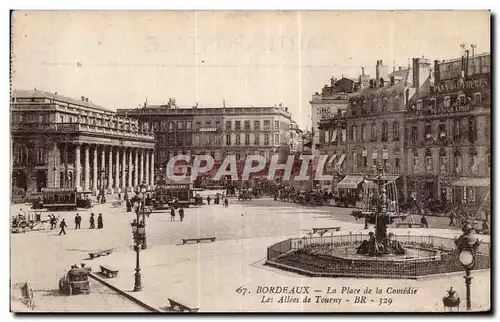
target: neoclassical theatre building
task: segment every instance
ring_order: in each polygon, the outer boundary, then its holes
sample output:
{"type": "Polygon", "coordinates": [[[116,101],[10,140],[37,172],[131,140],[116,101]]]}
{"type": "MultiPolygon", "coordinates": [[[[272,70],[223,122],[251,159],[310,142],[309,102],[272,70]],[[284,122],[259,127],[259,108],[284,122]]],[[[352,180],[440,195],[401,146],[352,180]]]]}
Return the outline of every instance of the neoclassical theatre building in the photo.
{"type": "Polygon", "coordinates": [[[95,193],[102,190],[108,193],[130,191],[142,183],[150,186],[154,184],[154,157],[155,136],[148,128],[141,128],[137,120],[117,115],[112,111],[89,102],[88,98],[82,96],[80,100],[66,97],[57,94],[34,90],[15,90],[11,97],[11,146],[12,150],[11,161],[13,197],[16,193],[25,194],[40,192],[42,188],[74,187],[81,191],[90,191],[95,193]]]}

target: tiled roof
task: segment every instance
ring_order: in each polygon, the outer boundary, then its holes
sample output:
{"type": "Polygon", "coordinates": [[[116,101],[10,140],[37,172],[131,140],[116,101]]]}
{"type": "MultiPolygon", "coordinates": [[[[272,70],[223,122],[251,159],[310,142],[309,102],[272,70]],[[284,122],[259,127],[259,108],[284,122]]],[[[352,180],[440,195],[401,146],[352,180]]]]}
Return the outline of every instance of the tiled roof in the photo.
{"type": "Polygon", "coordinates": [[[53,100],[67,103],[95,109],[102,111],[109,112],[114,112],[111,110],[103,107],[92,103],[64,96],[57,94],[52,93],[38,90],[15,90],[12,96],[18,98],[45,98],[53,100]]]}
{"type": "Polygon", "coordinates": [[[410,69],[406,69],[403,71],[402,69],[403,74],[401,74],[402,78],[401,80],[397,82],[393,85],[386,85],[382,87],[366,88],[352,94],[354,95],[351,96],[363,96],[368,95],[390,91],[396,89],[403,89],[405,88],[405,84],[409,75],[410,71],[410,69]]]}
{"type": "Polygon", "coordinates": [[[406,73],[410,70],[407,68],[406,68],[399,70],[395,71],[388,75],[390,76],[388,77],[392,76],[396,77],[394,78],[404,77],[408,74],[406,73]]]}

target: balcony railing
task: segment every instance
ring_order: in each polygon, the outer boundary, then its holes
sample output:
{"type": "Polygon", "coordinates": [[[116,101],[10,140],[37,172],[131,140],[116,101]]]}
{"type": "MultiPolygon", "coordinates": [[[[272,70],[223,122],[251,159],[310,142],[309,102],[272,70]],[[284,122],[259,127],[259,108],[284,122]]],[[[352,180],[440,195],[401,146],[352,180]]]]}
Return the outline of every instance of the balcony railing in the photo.
{"type": "Polygon", "coordinates": [[[76,123],[15,123],[11,125],[11,129],[13,132],[17,131],[40,132],[76,133],[80,132],[113,135],[136,138],[153,140],[155,135],[151,132],[145,132],[112,128],[96,125],[76,123]]]}

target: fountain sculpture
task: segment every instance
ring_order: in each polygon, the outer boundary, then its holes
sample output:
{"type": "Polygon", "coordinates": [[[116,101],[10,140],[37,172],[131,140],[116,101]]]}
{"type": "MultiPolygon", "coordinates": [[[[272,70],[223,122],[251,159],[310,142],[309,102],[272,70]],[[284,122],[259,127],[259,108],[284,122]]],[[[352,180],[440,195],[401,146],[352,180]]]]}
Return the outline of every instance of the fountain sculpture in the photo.
{"type": "Polygon", "coordinates": [[[404,255],[405,251],[398,241],[393,240],[393,233],[387,234],[387,226],[390,222],[390,217],[388,213],[388,202],[386,190],[384,187],[384,181],[382,177],[383,173],[383,168],[379,166],[375,175],[375,177],[370,179],[378,188],[374,196],[375,206],[374,212],[367,212],[362,214],[365,216],[370,216],[374,219],[375,225],[375,233],[371,232],[369,234],[369,239],[363,241],[357,250],[357,254],[371,256],[398,255],[404,255]]]}

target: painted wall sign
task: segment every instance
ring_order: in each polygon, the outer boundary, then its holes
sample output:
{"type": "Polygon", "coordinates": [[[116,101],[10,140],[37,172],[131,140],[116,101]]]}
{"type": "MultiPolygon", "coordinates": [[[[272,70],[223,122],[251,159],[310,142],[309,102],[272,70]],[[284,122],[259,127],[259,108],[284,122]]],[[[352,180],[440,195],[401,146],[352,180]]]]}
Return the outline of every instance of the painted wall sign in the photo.
{"type": "Polygon", "coordinates": [[[474,89],[489,88],[490,84],[489,80],[485,78],[473,79],[469,79],[465,80],[465,79],[460,78],[458,79],[447,80],[439,83],[436,87],[437,93],[443,93],[452,92],[460,90],[474,89]]]}

